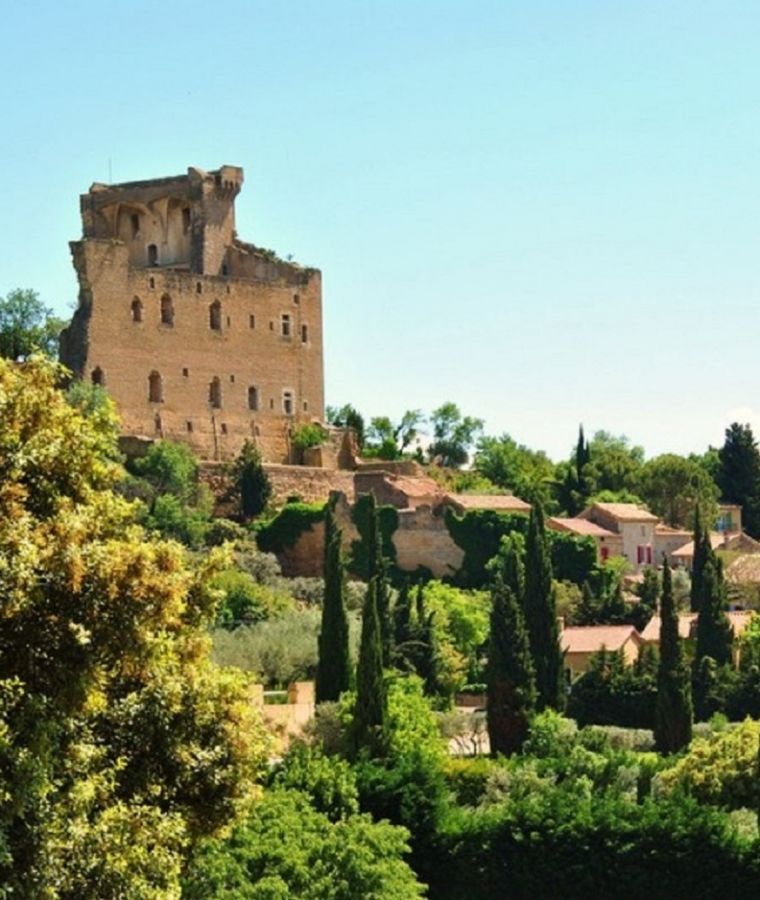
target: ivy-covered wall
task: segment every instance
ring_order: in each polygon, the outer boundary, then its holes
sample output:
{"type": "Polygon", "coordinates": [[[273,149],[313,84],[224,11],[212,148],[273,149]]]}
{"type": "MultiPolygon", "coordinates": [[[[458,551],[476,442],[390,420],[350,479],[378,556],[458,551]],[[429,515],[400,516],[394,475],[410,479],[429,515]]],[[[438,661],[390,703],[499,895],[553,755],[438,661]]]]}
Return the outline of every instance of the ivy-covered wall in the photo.
{"type": "Polygon", "coordinates": [[[295,546],[300,536],[310,529],[314,524],[324,521],[326,503],[306,503],[296,502],[286,504],[271,520],[260,527],[257,534],[257,544],[262,551],[278,554],[295,546]]]}

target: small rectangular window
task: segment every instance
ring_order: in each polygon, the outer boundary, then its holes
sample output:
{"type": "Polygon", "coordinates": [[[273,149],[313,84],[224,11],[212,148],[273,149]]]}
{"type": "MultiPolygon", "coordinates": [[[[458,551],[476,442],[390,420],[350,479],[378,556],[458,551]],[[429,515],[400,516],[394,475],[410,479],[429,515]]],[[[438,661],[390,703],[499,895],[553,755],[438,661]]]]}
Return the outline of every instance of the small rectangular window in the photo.
{"type": "Polygon", "coordinates": [[[235,376],[236,375],[232,374],[230,376],[230,382],[233,383],[235,382],[235,376]]]}
{"type": "Polygon", "coordinates": [[[281,332],[282,336],[287,338],[291,336],[291,319],[289,314],[282,314],[281,319],[281,332]]]}
{"type": "Polygon", "coordinates": [[[228,433],[227,424],[222,422],[221,427],[221,433],[226,435],[228,433]]]}
{"type": "Polygon", "coordinates": [[[307,401],[303,401],[303,410],[304,412],[308,412],[308,403],[307,401]]]}
{"type": "Polygon", "coordinates": [[[293,392],[288,390],[283,391],[283,413],[287,416],[292,416],[294,413],[294,405],[293,392]]]}
{"type": "Polygon", "coordinates": [[[308,343],[308,325],[302,323],[301,330],[301,343],[308,343]]]}
{"type": "Polygon", "coordinates": [[[274,399],[272,398],[270,398],[270,410],[273,410],[274,408],[274,399]]]}
{"type": "Polygon", "coordinates": [[[228,316],[226,317],[226,321],[228,328],[231,324],[231,320],[230,316],[228,316]]]}
{"type": "Polygon", "coordinates": [[[189,369],[187,368],[183,368],[182,370],[182,374],[184,377],[188,377],[189,375],[189,369]]]}
{"type": "Polygon", "coordinates": [[[186,424],[186,429],[188,433],[192,433],[193,431],[193,425],[192,421],[187,421],[186,424]]]}
{"type": "Polygon", "coordinates": [[[272,321],[270,321],[269,325],[269,329],[270,331],[274,331],[274,322],[272,321]]]}
{"type": "Polygon", "coordinates": [[[249,328],[254,330],[255,326],[255,315],[251,314],[249,316],[249,328]]]}

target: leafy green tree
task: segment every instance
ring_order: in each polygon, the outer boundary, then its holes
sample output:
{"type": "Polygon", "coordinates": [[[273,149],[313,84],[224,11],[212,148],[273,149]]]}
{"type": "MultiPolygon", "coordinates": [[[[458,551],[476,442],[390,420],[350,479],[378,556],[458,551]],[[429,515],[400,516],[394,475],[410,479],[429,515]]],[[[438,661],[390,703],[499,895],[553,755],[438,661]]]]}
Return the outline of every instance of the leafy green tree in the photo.
{"type": "Polygon", "coordinates": [[[442,466],[459,467],[467,461],[469,448],[474,444],[483,427],[483,420],[476,418],[462,415],[457,405],[449,401],[432,412],[430,420],[433,430],[433,440],[428,449],[428,454],[431,461],[439,461],[442,466]]]}
{"type": "Polygon", "coordinates": [[[28,289],[14,289],[8,293],[6,297],[0,297],[0,356],[11,360],[26,359],[38,350],[53,360],[58,354],[58,338],[66,323],[53,315],[52,311],[43,304],[35,291],[28,289]]]}
{"type": "Polygon", "coordinates": [[[619,493],[633,490],[637,482],[637,478],[644,461],[644,451],[642,447],[631,444],[626,436],[616,436],[604,431],[597,431],[588,444],[587,460],[583,472],[588,492],[588,499],[605,492],[619,493]]]}
{"type": "Polygon", "coordinates": [[[702,597],[697,620],[695,664],[698,668],[703,658],[709,657],[719,666],[731,663],[732,655],[733,631],[726,613],[728,606],[721,561],[713,556],[705,564],[702,575],[702,597]]]}
{"type": "Polygon", "coordinates": [[[262,513],[270,499],[272,492],[271,482],[263,467],[261,454],[251,441],[246,440],[243,445],[239,454],[230,468],[230,474],[233,495],[237,497],[241,516],[244,520],[248,520],[262,513]]]}
{"type": "Polygon", "coordinates": [[[252,792],[267,755],[267,741],[242,678],[213,668],[208,656],[216,598],[209,581],[223,561],[217,550],[192,569],[183,547],[151,538],[135,521],[136,508],[113,490],[123,476],[116,460],[113,424],[71,406],[56,387],[63,370],[36,357],[20,368],[0,360],[0,613],[0,758],[0,882],[9,894],[76,898],[177,896],[186,849],[229,823],[252,792]]]}
{"type": "Polygon", "coordinates": [[[544,452],[531,450],[517,442],[506,433],[498,437],[483,436],[478,442],[476,452],[473,462],[473,468],[495,485],[508,490],[529,502],[541,502],[546,505],[551,499],[551,490],[554,474],[554,466],[544,452]]]}
{"type": "Polygon", "coordinates": [[[361,638],[356,678],[356,701],[353,724],[353,745],[356,753],[365,748],[371,756],[382,756],[385,749],[387,709],[387,698],[384,680],[382,637],[380,621],[377,607],[378,577],[373,575],[369,582],[363,611],[361,638]]]}
{"type": "Polygon", "coordinates": [[[690,674],[684,658],[682,644],[678,631],[678,613],[673,596],[670,568],[666,557],[663,565],[659,664],[657,679],[657,694],[654,731],[657,748],[661,753],[670,754],[678,752],[691,742],[693,715],[690,674]]]}
{"type": "Polygon", "coordinates": [[[692,525],[697,503],[706,522],[715,522],[718,509],[717,504],[718,488],[701,465],[675,454],[665,454],[646,462],[641,468],[636,485],[637,492],[653,512],[662,517],[668,525],[687,527],[692,525]]]}
{"type": "Polygon", "coordinates": [[[510,755],[520,750],[528,734],[529,723],[535,708],[536,693],[534,672],[527,633],[521,608],[511,589],[497,577],[492,590],[492,609],[491,613],[487,676],[487,719],[491,753],[510,755]]]}
{"type": "Polygon", "coordinates": [[[563,654],[561,650],[552,579],[552,569],[542,510],[539,505],[534,505],[530,515],[526,540],[524,609],[536,679],[536,684],[539,710],[549,707],[562,710],[565,701],[563,667],[563,654]]]}
{"type": "Polygon", "coordinates": [[[420,427],[424,422],[424,416],[420,410],[407,410],[399,422],[394,424],[388,416],[372,417],[366,436],[365,447],[366,455],[375,456],[385,459],[399,459],[403,457],[420,434],[420,427]]]}
{"type": "Polygon", "coordinates": [[[135,460],[132,465],[135,472],[154,489],[154,497],[166,494],[170,494],[187,503],[191,502],[197,489],[199,466],[198,460],[187,445],[166,440],[162,440],[151,445],[144,456],[135,460]]]}
{"type": "Polygon", "coordinates": [[[374,822],[368,814],[346,815],[334,821],[315,808],[308,795],[302,791],[277,787],[267,791],[248,819],[225,840],[206,843],[184,876],[182,894],[188,900],[277,900],[296,897],[302,900],[354,900],[358,897],[409,900],[424,896],[424,889],[404,859],[409,850],[407,829],[384,822],[374,822]]]}
{"type": "Polygon", "coordinates": [[[345,570],[341,554],[341,532],[335,520],[334,503],[330,502],[327,507],[325,517],[324,586],[324,595],[322,611],[322,622],[319,637],[319,660],[316,678],[316,702],[336,701],[350,686],[349,634],[345,595],[345,570]]]}
{"type": "Polygon", "coordinates": [[[742,521],[745,530],[754,538],[760,537],[760,451],[750,426],[734,423],[725,431],[725,442],[718,452],[719,464],[716,480],[721,492],[721,499],[727,503],[740,504],[742,508],[742,521]]]}

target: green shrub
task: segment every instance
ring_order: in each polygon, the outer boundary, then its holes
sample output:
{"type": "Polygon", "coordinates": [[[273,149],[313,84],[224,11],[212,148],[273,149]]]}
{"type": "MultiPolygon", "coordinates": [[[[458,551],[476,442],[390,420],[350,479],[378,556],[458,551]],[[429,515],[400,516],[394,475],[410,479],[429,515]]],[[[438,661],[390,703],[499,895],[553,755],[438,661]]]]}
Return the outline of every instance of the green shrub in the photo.
{"type": "Polygon", "coordinates": [[[222,594],[222,598],[217,615],[217,624],[225,628],[233,629],[243,625],[250,625],[286,611],[293,606],[293,599],[289,594],[278,592],[272,588],[258,583],[246,572],[231,569],[223,571],[213,579],[212,587],[222,594]]]}
{"type": "Polygon", "coordinates": [[[325,503],[292,503],[284,506],[275,517],[260,527],[257,534],[258,547],[263,551],[269,553],[278,553],[295,545],[302,534],[312,528],[315,524],[324,520],[325,503]]]}

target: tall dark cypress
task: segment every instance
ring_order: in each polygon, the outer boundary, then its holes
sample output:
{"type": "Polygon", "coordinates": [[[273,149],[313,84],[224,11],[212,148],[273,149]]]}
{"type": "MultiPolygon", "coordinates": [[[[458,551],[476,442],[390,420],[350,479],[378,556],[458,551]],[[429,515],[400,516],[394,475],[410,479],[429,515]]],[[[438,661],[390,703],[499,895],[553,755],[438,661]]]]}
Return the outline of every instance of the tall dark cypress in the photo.
{"type": "Polygon", "coordinates": [[[703,573],[705,565],[712,551],[708,533],[702,524],[700,504],[697,504],[695,512],[693,546],[693,559],[691,579],[690,606],[692,612],[698,612],[701,606],[703,591],[703,573]]]}
{"type": "Polygon", "coordinates": [[[697,619],[695,658],[695,666],[697,670],[705,657],[711,657],[719,667],[732,661],[733,630],[726,613],[728,606],[721,562],[712,552],[704,566],[702,573],[701,603],[697,619]]]}
{"type": "Polygon", "coordinates": [[[402,584],[393,607],[393,628],[394,662],[405,669],[408,657],[410,646],[410,642],[413,638],[412,610],[409,583],[406,578],[402,584]]]}
{"type": "Polygon", "coordinates": [[[364,604],[360,647],[356,679],[357,693],[353,727],[353,739],[355,752],[366,748],[373,757],[382,756],[385,748],[385,740],[387,709],[387,698],[383,674],[383,660],[380,624],[377,608],[377,578],[372,578],[369,583],[364,604]]]}
{"type": "Polygon", "coordinates": [[[316,702],[334,701],[349,687],[351,674],[349,650],[349,636],[345,592],[345,570],[341,555],[341,532],[336,523],[332,498],[327,507],[325,519],[324,580],[324,591],[321,626],[318,642],[318,664],[316,676],[316,702]]]}
{"type": "Polygon", "coordinates": [[[370,491],[368,509],[368,578],[370,582],[374,579],[376,583],[376,602],[381,632],[381,642],[384,666],[390,666],[392,661],[392,648],[393,638],[390,603],[390,587],[388,581],[386,562],[383,553],[382,534],[379,514],[374,493],[370,491]]]}
{"type": "Polygon", "coordinates": [[[424,596],[420,590],[418,594],[417,608],[418,612],[416,631],[416,672],[423,680],[425,693],[432,696],[438,694],[440,686],[440,663],[437,638],[435,630],[435,612],[427,613],[424,606],[424,596]]]}
{"type": "Polygon", "coordinates": [[[682,643],[678,630],[678,613],[673,597],[671,571],[666,557],[664,563],[662,577],[662,592],[660,610],[661,621],[660,634],[660,654],[658,671],[654,731],[657,750],[668,755],[679,751],[690,743],[692,734],[693,712],[690,675],[684,658],[682,643]]]}
{"type": "Polygon", "coordinates": [[[560,710],[564,708],[565,700],[563,662],[552,577],[552,570],[548,544],[545,532],[543,511],[540,504],[534,504],[530,515],[526,542],[524,610],[535,674],[539,709],[550,707],[560,710]]]}
{"type": "Polygon", "coordinates": [[[509,755],[520,750],[527,736],[531,716],[535,710],[536,698],[535,678],[523,613],[511,589],[498,576],[492,590],[487,676],[487,722],[491,752],[509,755]]]}

